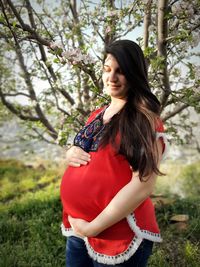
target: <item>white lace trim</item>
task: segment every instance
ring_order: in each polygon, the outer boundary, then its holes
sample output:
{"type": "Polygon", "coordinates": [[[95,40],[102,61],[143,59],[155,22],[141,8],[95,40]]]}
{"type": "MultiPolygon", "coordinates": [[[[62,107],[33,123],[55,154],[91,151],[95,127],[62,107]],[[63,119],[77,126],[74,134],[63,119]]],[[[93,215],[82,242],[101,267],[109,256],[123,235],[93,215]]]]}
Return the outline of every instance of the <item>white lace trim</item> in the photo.
{"type": "Polygon", "coordinates": [[[160,234],[151,232],[146,230],[142,230],[137,226],[135,217],[133,212],[133,214],[131,214],[126,217],[127,219],[128,224],[131,229],[135,234],[134,238],[133,239],[126,250],[123,252],[114,256],[110,256],[105,254],[99,253],[94,250],[90,244],[87,237],[83,238],[75,234],[72,228],[65,228],[64,224],[61,225],[62,234],[67,237],[70,236],[75,236],[83,239],[87,248],[90,257],[100,263],[113,265],[122,263],[123,262],[128,260],[136,251],[140,245],[143,239],[147,239],[154,242],[162,242],[162,237],[161,239],[160,234]]]}
{"type": "Polygon", "coordinates": [[[129,245],[129,247],[123,252],[114,256],[111,256],[99,253],[94,250],[89,243],[87,238],[84,239],[88,252],[88,253],[92,259],[93,259],[99,263],[107,264],[112,265],[120,264],[121,263],[128,260],[133,255],[140,245],[143,239],[135,236],[129,245]]]}
{"type": "Polygon", "coordinates": [[[80,237],[78,238],[85,239],[79,236],[80,235],[75,234],[72,228],[65,228],[64,224],[62,222],[61,227],[61,229],[62,235],[66,237],[73,236],[80,237]]]}
{"type": "Polygon", "coordinates": [[[154,233],[147,230],[142,230],[137,226],[136,221],[134,214],[131,214],[127,216],[127,221],[130,227],[137,237],[144,239],[146,239],[150,240],[154,242],[162,242],[162,239],[159,233],[154,233]]]}
{"type": "Polygon", "coordinates": [[[168,153],[168,148],[169,144],[165,133],[161,132],[156,132],[156,139],[159,139],[161,137],[162,138],[165,145],[165,147],[162,155],[162,159],[163,161],[166,157],[168,153]]]}

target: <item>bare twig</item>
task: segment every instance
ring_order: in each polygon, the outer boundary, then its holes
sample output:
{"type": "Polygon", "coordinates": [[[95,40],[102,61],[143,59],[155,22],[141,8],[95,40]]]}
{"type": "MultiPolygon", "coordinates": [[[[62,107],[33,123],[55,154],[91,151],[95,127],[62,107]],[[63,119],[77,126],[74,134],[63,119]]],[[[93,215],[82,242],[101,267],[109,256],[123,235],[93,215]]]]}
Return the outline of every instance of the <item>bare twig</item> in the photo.
{"type": "Polygon", "coordinates": [[[15,93],[4,93],[5,97],[7,96],[10,97],[20,96],[24,96],[28,98],[30,98],[30,95],[27,94],[22,92],[19,92],[15,93]]]}
{"type": "MultiPolygon", "coordinates": [[[[50,45],[50,41],[42,37],[36,32],[34,28],[30,27],[31,26],[25,23],[24,22],[17,10],[13,4],[11,0],[7,0],[7,3],[11,9],[13,13],[17,19],[23,30],[30,33],[39,43],[45,45],[45,46],[49,46],[50,45]]],[[[1,4],[2,7],[3,5],[3,4],[2,0],[0,0],[1,4]]]]}
{"type": "MultiPolygon", "coordinates": [[[[8,17],[7,17],[4,6],[1,0],[0,0],[4,16],[9,27],[15,43],[15,51],[21,68],[24,74],[25,82],[27,86],[28,92],[29,90],[30,99],[36,103],[35,108],[35,110],[38,116],[37,121],[40,120],[44,126],[48,129],[50,135],[55,139],[57,138],[57,133],[44,114],[37,100],[37,99],[32,83],[30,76],[30,75],[24,62],[23,54],[22,53],[15,33],[9,23],[8,17]]],[[[20,112],[14,108],[14,106],[6,100],[4,96],[2,91],[1,90],[1,95],[2,103],[12,112],[17,115],[21,118],[25,120],[28,116],[21,116],[20,112]]],[[[16,9],[14,8],[13,8],[13,12],[17,13],[16,9]]],[[[11,2],[11,7],[13,7],[12,3],[10,0],[9,1],[10,4],[11,2]]],[[[19,18],[18,18],[21,23],[20,16],[18,13],[19,18]]]]}
{"type": "Polygon", "coordinates": [[[188,107],[189,107],[189,104],[184,104],[182,105],[176,106],[172,112],[170,112],[163,117],[162,118],[163,121],[166,121],[171,118],[178,114],[188,107]]]}
{"type": "MultiPolygon", "coordinates": [[[[165,121],[166,121],[171,118],[178,114],[187,108],[191,106],[190,105],[189,103],[184,103],[186,104],[179,105],[175,107],[173,111],[168,113],[162,118],[164,122],[165,121]]],[[[198,100],[196,101],[200,101],[200,97],[196,99],[198,100]]]]}
{"type": "Polygon", "coordinates": [[[43,133],[40,133],[38,129],[34,127],[30,128],[37,134],[37,136],[33,136],[34,138],[38,138],[39,136],[39,138],[47,143],[55,145],[55,142],[51,141],[44,136],[44,134],[47,132],[43,131],[43,133]]]}
{"type": "Polygon", "coordinates": [[[37,122],[35,121],[40,121],[40,118],[38,117],[33,116],[29,115],[26,114],[26,115],[22,113],[22,108],[20,109],[19,107],[15,107],[14,104],[13,104],[6,100],[6,98],[3,92],[1,86],[0,88],[0,97],[3,104],[8,110],[19,117],[20,119],[25,120],[33,121],[37,122]]]}
{"type": "MultiPolygon", "coordinates": [[[[188,31],[188,35],[191,35],[193,31],[194,31],[199,28],[200,28],[200,23],[199,23],[193,27],[188,31]]],[[[177,36],[179,35],[173,35],[175,36],[170,36],[165,39],[165,42],[169,42],[179,37],[177,36]]],[[[183,41],[183,40],[186,38],[182,37],[179,39],[183,41]]]]}

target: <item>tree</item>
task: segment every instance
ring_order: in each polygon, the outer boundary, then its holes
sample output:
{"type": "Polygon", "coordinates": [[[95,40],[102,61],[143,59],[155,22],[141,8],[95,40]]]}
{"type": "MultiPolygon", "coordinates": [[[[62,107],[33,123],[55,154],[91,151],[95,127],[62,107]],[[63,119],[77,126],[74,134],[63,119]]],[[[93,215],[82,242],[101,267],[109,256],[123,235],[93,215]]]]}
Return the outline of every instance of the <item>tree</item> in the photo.
{"type": "Polygon", "coordinates": [[[178,128],[185,128],[185,142],[190,140],[186,137],[191,136],[194,124],[190,121],[186,123],[191,107],[199,114],[200,86],[199,65],[195,64],[195,59],[200,56],[199,50],[195,49],[199,43],[199,23],[200,1],[173,0],[138,0],[134,1],[106,0],[93,1],[87,0],[61,0],[54,3],[49,0],[22,1],[0,0],[1,7],[0,26],[1,24],[0,37],[1,42],[0,53],[1,74],[0,95],[2,104],[12,113],[24,121],[31,131],[33,137],[44,139],[49,142],[57,142],[62,145],[66,143],[67,138],[71,132],[79,128],[83,123],[84,119],[94,107],[108,100],[103,91],[101,76],[101,64],[103,60],[105,45],[116,39],[125,38],[139,28],[143,29],[143,35],[136,40],[143,48],[149,68],[149,76],[153,92],[159,97],[162,107],[162,117],[172,135],[182,141],[178,133],[178,128]],[[177,114],[180,119],[174,121],[177,114]],[[23,104],[18,100],[23,97],[23,104]]]}

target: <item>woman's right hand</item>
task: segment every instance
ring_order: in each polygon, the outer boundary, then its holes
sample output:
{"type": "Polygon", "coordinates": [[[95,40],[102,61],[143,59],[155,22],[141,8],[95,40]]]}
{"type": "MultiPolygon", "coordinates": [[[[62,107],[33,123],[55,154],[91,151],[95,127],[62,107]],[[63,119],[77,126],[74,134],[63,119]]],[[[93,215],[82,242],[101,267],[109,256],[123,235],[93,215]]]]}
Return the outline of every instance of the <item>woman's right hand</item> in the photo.
{"type": "Polygon", "coordinates": [[[81,148],[76,146],[72,146],[67,150],[66,155],[67,166],[78,167],[80,167],[82,165],[87,165],[90,160],[90,154],[86,152],[81,148]]]}

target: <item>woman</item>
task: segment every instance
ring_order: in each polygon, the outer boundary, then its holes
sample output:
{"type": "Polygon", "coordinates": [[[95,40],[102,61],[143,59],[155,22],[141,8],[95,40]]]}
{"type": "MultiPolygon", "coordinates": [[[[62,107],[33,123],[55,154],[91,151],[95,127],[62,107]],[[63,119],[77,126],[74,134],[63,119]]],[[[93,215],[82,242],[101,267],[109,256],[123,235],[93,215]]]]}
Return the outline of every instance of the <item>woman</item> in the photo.
{"type": "Polygon", "coordinates": [[[63,177],[61,185],[61,198],[63,206],[63,221],[62,230],[64,235],[68,237],[66,255],[66,261],[67,267],[114,266],[123,267],[133,266],[145,267],[152,250],[153,242],[162,242],[155,216],[154,207],[149,197],[155,185],[157,175],[162,175],[158,168],[165,146],[163,135],[163,126],[159,117],[160,105],[155,95],[151,93],[148,81],[144,57],[141,49],[137,44],[129,40],[119,40],[106,47],[106,56],[103,68],[103,84],[111,98],[110,104],[93,112],[89,118],[85,127],[75,136],[74,145],[67,152],[67,161],[68,167],[63,177]]]}

